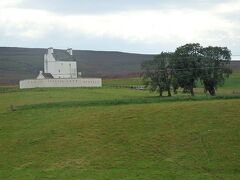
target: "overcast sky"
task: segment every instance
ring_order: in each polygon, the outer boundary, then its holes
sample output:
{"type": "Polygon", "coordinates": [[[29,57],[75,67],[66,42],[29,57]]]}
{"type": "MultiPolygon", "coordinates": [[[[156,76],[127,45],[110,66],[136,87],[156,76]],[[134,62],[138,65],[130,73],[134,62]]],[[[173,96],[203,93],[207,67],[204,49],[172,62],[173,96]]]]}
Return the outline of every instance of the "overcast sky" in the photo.
{"type": "Polygon", "coordinates": [[[63,48],[72,47],[76,49],[109,50],[143,53],[159,53],[162,51],[174,51],[176,47],[187,43],[198,42],[205,46],[211,45],[216,46],[226,46],[230,48],[233,54],[240,55],[240,0],[173,0],[72,0],[0,0],[0,46],[37,47],[47,47],[52,46],[56,48],[63,48]]]}

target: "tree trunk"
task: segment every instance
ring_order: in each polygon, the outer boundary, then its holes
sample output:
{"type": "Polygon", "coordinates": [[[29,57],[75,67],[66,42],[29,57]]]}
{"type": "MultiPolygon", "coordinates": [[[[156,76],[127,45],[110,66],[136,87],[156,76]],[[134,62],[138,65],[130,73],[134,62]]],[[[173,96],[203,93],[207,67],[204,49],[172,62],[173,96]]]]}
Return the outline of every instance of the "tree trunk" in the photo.
{"type": "Polygon", "coordinates": [[[163,95],[163,91],[161,87],[159,87],[159,96],[162,97],[163,95]]]}
{"type": "Polygon", "coordinates": [[[175,94],[179,93],[177,92],[177,88],[174,88],[174,94],[175,94]]]}
{"type": "Polygon", "coordinates": [[[159,92],[161,98],[163,95],[163,91],[161,90],[159,92]]]}
{"type": "Polygon", "coordinates": [[[216,92],[215,93],[215,88],[214,87],[210,89],[209,92],[211,96],[215,96],[216,92]]]}
{"type": "Polygon", "coordinates": [[[168,91],[168,96],[171,97],[171,90],[169,86],[168,91]]]}
{"type": "Polygon", "coordinates": [[[194,96],[195,95],[194,92],[193,87],[191,87],[190,90],[191,95],[194,96]]]}

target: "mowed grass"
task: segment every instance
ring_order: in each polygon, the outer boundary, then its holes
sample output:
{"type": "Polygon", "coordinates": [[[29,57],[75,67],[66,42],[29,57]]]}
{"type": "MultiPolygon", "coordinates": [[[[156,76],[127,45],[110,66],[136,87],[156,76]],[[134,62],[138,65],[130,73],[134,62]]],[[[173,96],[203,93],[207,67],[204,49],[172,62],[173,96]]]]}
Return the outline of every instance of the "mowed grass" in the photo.
{"type": "Polygon", "coordinates": [[[219,97],[211,98],[203,94],[201,89],[196,89],[197,97],[192,98],[180,93],[171,98],[159,99],[157,94],[146,91],[140,91],[125,88],[119,89],[106,87],[102,88],[84,89],[73,88],[20,90],[15,87],[0,87],[0,179],[139,179],[240,179],[240,121],[239,76],[235,75],[226,86],[218,90],[219,97]],[[10,105],[14,105],[11,111],[10,105]]]}

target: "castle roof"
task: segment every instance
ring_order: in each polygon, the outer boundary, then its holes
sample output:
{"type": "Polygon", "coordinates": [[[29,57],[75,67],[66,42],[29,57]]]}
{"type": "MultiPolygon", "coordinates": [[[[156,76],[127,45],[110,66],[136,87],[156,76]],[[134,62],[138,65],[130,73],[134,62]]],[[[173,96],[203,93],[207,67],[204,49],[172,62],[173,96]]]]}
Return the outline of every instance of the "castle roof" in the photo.
{"type": "Polygon", "coordinates": [[[59,50],[55,50],[53,54],[53,55],[57,62],[58,61],[76,61],[74,57],[67,52],[65,51],[59,50]]]}
{"type": "Polygon", "coordinates": [[[50,79],[54,78],[51,73],[43,73],[41,74],[45,77],[43,78],[50,79]]]}

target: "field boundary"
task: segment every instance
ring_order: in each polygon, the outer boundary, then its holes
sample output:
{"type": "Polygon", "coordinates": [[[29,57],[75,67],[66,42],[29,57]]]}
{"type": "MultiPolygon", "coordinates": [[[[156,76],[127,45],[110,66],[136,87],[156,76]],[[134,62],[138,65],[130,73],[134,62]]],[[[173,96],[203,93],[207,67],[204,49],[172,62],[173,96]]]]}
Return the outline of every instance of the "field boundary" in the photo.
{"type": "Polygon", "coordinates": [[[240,95],[230,95],[226,96],[217,96],[213,97],[209,96],[194,97],[188,96],[182,97],[165,97],[161,98],[157,97],[134,98],[124,99],[106,100],[90,101],[75,101],[59,102],[45,103],[37,104],[33,104],[18,106],[15,107],[16,110],[27,110],[31,109],[60,108],[80,107],[109,106],[125,105],[134,104],[150,104],[157,103],[172,102],[176,102],[197,101],[202,101],[219,100],[240,99],[240,95]]]}

